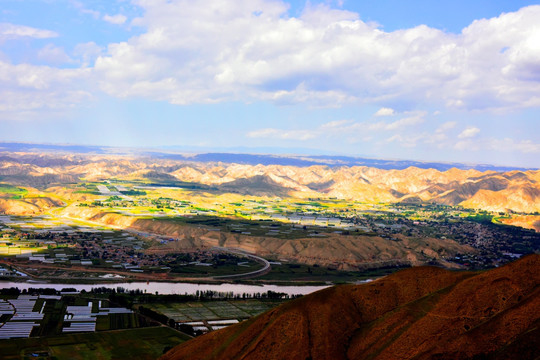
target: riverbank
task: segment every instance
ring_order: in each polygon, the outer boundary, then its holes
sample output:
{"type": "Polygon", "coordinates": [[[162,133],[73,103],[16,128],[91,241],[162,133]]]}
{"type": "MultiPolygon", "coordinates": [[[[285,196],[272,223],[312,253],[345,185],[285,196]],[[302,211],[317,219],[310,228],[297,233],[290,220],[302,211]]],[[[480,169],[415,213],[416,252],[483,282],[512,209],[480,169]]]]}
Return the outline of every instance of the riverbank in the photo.
{"type": "Polygon", "coordinates": [[[170,294],[194,294],[198,291],[213,291],[226,293],[231,291],[233,294],[254,293],[265,293],[269,291],[284,293],[290,295],[305,295],[325,288],[331,285],[309,285],[303,286],[297,285],[293,286],[273,285],[269,284],[259,285],[252,285],[233,283],[210,284],[159,282],[126,282],[90,284],[76,283],[69,284],[57,282],[56,283],[26,282],[0,281],[0,288],[9,288],[14,287],[23,290],[33,288],[51,288],[60,291],[66,288],[74,289],[77,291],[89,291],[93,288],[97,288],[101,287],[115,289],[120,287],[128,291],[137,290],[149,293],[170,294]]]}

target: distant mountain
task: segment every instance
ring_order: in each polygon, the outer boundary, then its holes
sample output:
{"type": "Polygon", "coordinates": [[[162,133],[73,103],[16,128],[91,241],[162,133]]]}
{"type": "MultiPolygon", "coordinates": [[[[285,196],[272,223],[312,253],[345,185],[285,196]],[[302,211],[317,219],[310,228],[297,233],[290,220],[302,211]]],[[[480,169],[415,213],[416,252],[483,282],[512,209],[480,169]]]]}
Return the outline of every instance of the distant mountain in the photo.
{"type": "Polygon", "coordinates": [[[411,167],[416,167],[424,169],[435,169],[441,171],[445,171],[453,168],[464,169],[462,170],[475,169],[481,171],[495,171],[530,170],[527,168],[523,168],[482,164],[470,165],[472,164],[452,163],[426,162],[403,160],[386,160],[344,156],[311,156],[289,155],[268,155],[246,154],[224,153],[208,153],[192,155],[170,154],[155,152],[150,152],[145,154],[153,157],[162,159],[181,160],[186,160],[205,163],[210,162],[217,162],[253,165],[277,165],[306,167],[316,165],[324,165],[332,167],[345,166],[366,166],[389,170],[393,169],[402,170],[411,167]]]}
{"type": "Polygon", "coordinates": [[[187,149],[182,152],[171,150],[151,150],[140,148],[127,148],[100,146],[44,144],[14,143],[0,143],[0,152],[36,152],[52,154],[96,154],[129,155],[154,159],[177,160],[206,163],[231,163],[251,165],[274,165],[307,167],[317,165],[324,165],[332,167],[345,166],[366,166],[389,170],[402,170],[412,166],[424,169],[433,169],[444,171],[454,168],[465,170],[474,169],[481,171],[508,171],[517,170],[524,171],[533,169],[527,168],[481,164],[471,164],[436,162],[427,162],[407,160],[388,160],[349,156],[327,155],[284,155],[214,152],[191,151],[187,149]]]}
{"type": "Polygon", "coordinates": [[[164,355],[161,360],[243,359],[247,360],[300,359],[321,360],[366,359],[381,360],[406,359],[513,359],[530,360],[540,358],[540,255],[531,255],[505,266],[482,273],[454,272],[432,267],[420,267],[404,270],[371,283],[360,285],[346,285],[331,287],[289,302],[247,321],[202,336],[181,344],[164,355]]]}
{"type": "Polygon", "coordinates": [[[40,144],[22,143],[6,143],[0,142],[0,151],[19,152],[51,152],[70,153],[77,154],[96,153],[100,154],[105,152],[103,147],[95,146],[73,145],[40,144]]]}

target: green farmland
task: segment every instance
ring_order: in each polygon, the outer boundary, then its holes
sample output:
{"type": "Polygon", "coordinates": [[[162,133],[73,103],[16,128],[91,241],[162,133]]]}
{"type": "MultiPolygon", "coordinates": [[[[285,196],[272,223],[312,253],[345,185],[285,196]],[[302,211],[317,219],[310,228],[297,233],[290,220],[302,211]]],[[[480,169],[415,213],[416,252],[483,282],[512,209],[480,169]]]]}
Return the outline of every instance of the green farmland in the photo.
{"type": "Polygon", "coordinates": [[[21,188],[14,186],[8,184],[0,183],[0,194],[4,193],[5,194],[9,194],[9,196],[15,199],[19,199],[25,196],[28,192],[26,189],[21,188]]]}
{"type": "Polygon", "coordinates": [[[171,328],[164,327],[156,327],[109,331],[94,333],[68,334],[60,336],[7,340],[0,340],[1,358],[5,360],[35,359],[82,360],[103,360],[131,358],[141,360],[150,359],[154,360],[164,353],[164,351],[189,339],[189,337],[171,328]]]}

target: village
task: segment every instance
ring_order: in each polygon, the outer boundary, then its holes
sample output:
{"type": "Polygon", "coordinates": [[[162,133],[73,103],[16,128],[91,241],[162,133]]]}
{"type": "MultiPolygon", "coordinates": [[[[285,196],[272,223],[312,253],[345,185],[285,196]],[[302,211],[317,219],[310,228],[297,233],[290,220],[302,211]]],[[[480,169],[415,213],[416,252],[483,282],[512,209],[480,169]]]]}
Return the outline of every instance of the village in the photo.
{"type": "MultiPolygon", "coordinates": [[[[522,254],[540,250],[540,234],[530,230],[496,224],[491,221],[495,215],[484,213],[473,213],[461,208],[442,207],[437,205],[372,205],[369,209],[345,211],[336,207],[329,211],[330,206],[319,200],[311,202],[311,207],[302,212],[291,212],[271,213],[257,217],[255,213],[248,214],[246,209],[250,208],[262,212],[254,204],[262,204],[249,201],[231,204],[236,208],[241,208],[242,213],[236,212],[237,216],[211,215],[190,212],[186,214],[158,214],[157,219],[171,219],[182,224],[213,231],[244,235],[283,238],[323,238],[335,235],[346,236],[377,236],[399,242],[402,236],[421,238],[425,237],[451,239],[476,249],[474,253],[457,255],[443,259],[468,269],[483,269],[501,265],[518,257],[522,254]]],[[[28,275],[62,278],[71,277],[101,280],[115,280],[152,274],[167,274],[179,277],[208,277],[254,271],[261,266],[248,258],[209,249],[194,249],[180,253],[147,253],[147,248],[166,245],[177,240],[168,236],[116,229],[49,215],[27,217],[0,216],[0,257],[11,264],[24,267],[25,272],[15,272],[4,269],[0,277],[28,275]]],[[[161,207],[188,206],[186,201],[161,200],[152,200],[157,210],[161,207]]],[[[93,205],[115,210],[121,205],[110,199],[93,205]]],[[[274,267],[279,267],[282,263],[274,258],[274,267]]]]}

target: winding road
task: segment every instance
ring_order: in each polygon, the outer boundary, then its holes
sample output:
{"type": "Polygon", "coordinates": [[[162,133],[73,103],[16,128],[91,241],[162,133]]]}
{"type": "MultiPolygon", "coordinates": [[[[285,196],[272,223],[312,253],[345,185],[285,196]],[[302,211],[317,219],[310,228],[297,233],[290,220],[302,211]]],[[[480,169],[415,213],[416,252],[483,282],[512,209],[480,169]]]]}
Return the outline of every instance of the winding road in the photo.
{"type": "Polygon", "coordinates": [[[264,265],[264,267],[258,270],[246,273],[228,275],[214,276],[213,279],[231,279],[250,278],[254,277],[261,276],[267,273],[271,270],[271,266],[269,262],[265,259],[238,249],[221,247],[214,247],[210,250],[215,250],[242,256],[244,256],[264,265]]]}

